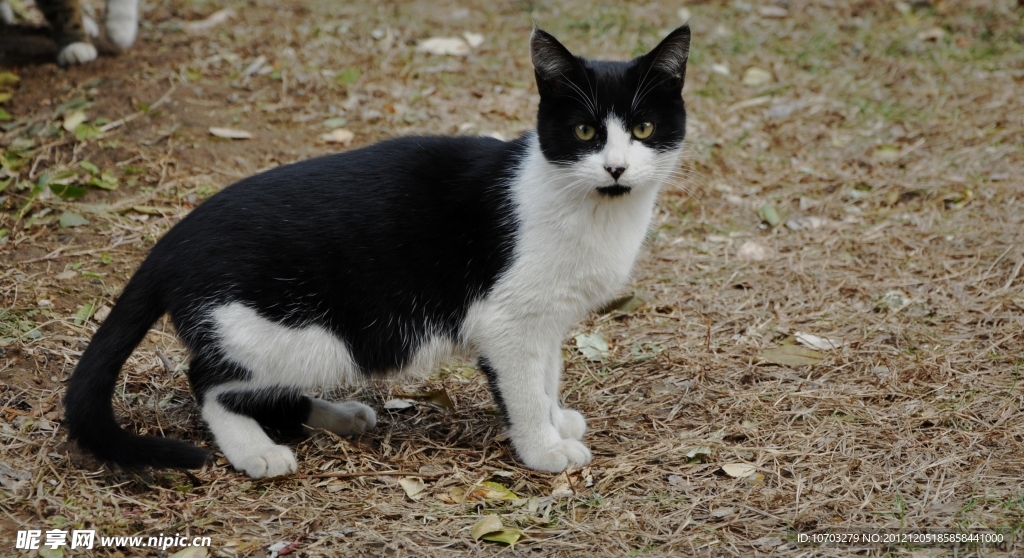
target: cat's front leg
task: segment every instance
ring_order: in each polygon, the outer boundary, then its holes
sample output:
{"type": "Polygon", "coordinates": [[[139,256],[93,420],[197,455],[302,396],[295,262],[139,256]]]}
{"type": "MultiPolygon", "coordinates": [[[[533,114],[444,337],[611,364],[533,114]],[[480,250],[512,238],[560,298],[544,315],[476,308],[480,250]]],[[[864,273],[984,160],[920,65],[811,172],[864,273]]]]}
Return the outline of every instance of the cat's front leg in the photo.
{"type": "MultiPolygon", "coordinates": [[[[557,412],[563,421],[566,413],[557,407],[557,395],[552,396],[550,375],[553,351],[558,352],[557,344],[548,343],[542,346],[511,346],[507,343],[497,343],[484,349],[479,365],[488,379],[495,397],[505,416],[511,441],[520,460],[529,468],[557,473],[571,466],[583,466],[591,461],[591,453],[583,443],[573,437],[567,439],[555,424],[557,412]]],[[[568,420],[573,421],[571,411],[568,420]]]]}
{"type": "Polygon", "coordinates": [[[553,351],[551,355],[551,361],[548,366],[548,371],[546,377],[546,390],[552,401],[552,421],[556,429],[564,439],[582,440],[587,427],[584,417],[574,409],[562,408],[560,402],[560,384],[563,366],[561,351],[553,351]]]}

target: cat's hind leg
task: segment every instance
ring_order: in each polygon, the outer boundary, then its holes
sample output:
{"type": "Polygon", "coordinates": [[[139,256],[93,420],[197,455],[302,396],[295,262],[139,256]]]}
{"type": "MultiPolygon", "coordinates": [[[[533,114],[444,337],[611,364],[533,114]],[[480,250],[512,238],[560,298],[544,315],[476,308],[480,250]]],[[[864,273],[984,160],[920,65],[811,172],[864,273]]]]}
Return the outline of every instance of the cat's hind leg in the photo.
{"type": "Polygon", "coordinates": [[[291,448],[274,443],[264,431],[260,423],[250,415],[237,412],[251,406],[263,410],[284,404],[279,400],[264,406],[254,404],[250,398],[261,396],[246,389],[245,382],[233,382],[210,389],[203,395],[202,414],[218,446],[232,465],[252,478],[270,477],[294,473],[299,469],[291,448]]]}
{"type": "Polygon", "coordinates": [[[311,408],[305,424],[311,427],[325,429],[342,436],[357,436],[376,425],[376,414],[371,407],[355,401],[331,402],[311,398],[311,408]]]}
{"type": "Polygon", "coordinates": [[[294,473],[298,468],[293,452],[288,447],[273,443],[263,430],[268,430],[284,438],[300,438],[310,433],[307,427],[322,428],[343,436],[357,436],[376,425],[376,415],[373,409],[361,403],[350,401],[336,403],[308,397],[295,390],[284,388],[247,390],[241,381],[213,388],[204,396],[203,414],[220,448],[234,467],[254,478],[294,473]]]}
{"type": "Polygon", "coordinates": [[[260,423],[286,436],[297,436],[303,430],[301,424],[308,416],[311,406],[310,400],[294,390],[284,389],[255,389],[250,382],[252,374],[243,368],[226,361],[219,355],[198,353],[192,359],[189,372],[190,382],[201,407],[201,413],[218,447],[233,466],[253,478],[283,475],[297,472],[297,464],[292,450],[271,440],[260,423]]]}

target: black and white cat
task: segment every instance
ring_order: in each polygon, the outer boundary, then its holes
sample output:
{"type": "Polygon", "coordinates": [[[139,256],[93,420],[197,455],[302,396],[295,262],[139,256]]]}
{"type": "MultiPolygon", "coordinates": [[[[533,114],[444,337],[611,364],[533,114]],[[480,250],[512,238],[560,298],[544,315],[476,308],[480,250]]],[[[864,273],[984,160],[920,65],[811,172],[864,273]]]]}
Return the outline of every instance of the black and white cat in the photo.
{"type": "Polygon", "coordinates": [[[660,188],[678,172],[685,131],[685,110],[681,95],[690,40],[689,27],[674,30],[652,52],[628,62],[590,61],[573,55],[550,34],[537,29],[530,40],[540,98],[537,130],[509,142],[472,137],[407,137],[282,167],[239,181],[203,203],[162,238],[131,280],[82,357],[70,381],[64,407],[71,438],[103,460],[124,466],[201,467],[207,452],[178,440],[127,433],[116,424],[111,400],[120,369],[151,325],[167,311],[191,354],[190,381],[205,420],[226,459],[253,478],[296,472],[294,452],[271,441],[264,429],[300,435],[306,426],[354,436],[376,425],[374,409],[357,402],[335,403],[307,397],[304,390],[353,382],[364,376],[403,371],[428,371],[452,355],[476,358],[504,415],[515,451],[526,467],[555,472],[590,462],[592,453],[581,441],[587,425],[579,412],[560,407],[561,342],[573,324],[625,284],[643,242],[660,188]]]}
{"type": "MultiPolygon", "coordinates": [[[[51,34],[58,47],[57,62],[61,65],[82,64],[96,60],[97,50],[90,40],[100,35],[99,27],[92,18],[84,14],[79,0],[35,0],[51,28],[51,34]]],[[[123,51],[130,47],[135,41],[138,28],[139,9],[138,0],[106,0],[105,19],[105,27],[107,37],[114,46],[123,51]]],[[[14,11],[6,0],[0,0],[0,31],[6,25],[11,25],[15,23],[14,11]]]]}

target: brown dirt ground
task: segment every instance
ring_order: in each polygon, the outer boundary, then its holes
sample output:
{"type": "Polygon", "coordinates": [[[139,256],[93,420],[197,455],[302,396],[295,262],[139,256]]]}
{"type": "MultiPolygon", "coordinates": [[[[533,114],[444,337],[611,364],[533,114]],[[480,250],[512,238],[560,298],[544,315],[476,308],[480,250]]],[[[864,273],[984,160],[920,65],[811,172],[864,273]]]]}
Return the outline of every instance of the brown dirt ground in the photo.
{"type": "MultiPolygon", "coordinates": [[[[1024,149],[1024,10],[1014,1],[690,2],[694,39],[685,95],[690,115],[688,177],[665,193],[632,287],[646,303],[589,319],[571,334],[602,332],[612,348],[604,362],[588,361],[567,338],[564,400],[587,416],[594,462],[584,470],[555,476],[528,471],[515,461],[481,376],[456,365],[423,380],[372,384],[336,394],[365,401],[381,411],[379,428],[354,441],[320,433],[296,445],[300,475],[264,483],[247,480],[222,460],[193,474],[109,472],[66,448],[59,425],[62,387],[97,323],[74,318],[108,306],[156,239],[204,198],[243,175],[339,149],[318,141],[328,119],[343,118],[358,147],[386,137],[415,133],[517,134],[531,127],[536,104],[527,41],[533,20],[590,57],[628,57],[644,51],[682,21],[677,2],[591,6],[581,2],[234,2],[166,0],[145,4],[139,41],[130,51],[66,70],[44,61],[53,48],[29,30],[0,39],[0,67],[20,75],[0,131],[0,332],[0,555],[13,555],[15,529],[94,528],[102,535],[178,533],[211,538],[217,556],[267,556],[274,542],[294,542],[300,556],[361,555],[873,555],[953,556],[949,544],[800,544],[798,533],[876,529],[997,530],[1019,538],[1024,517],[1024,420],[1021,381],[1024,317],[1024,149]],[[765,362],[765,350],[792,348],[797,332],[843,341],[842,348],[821,350],[816,365],[786,366],[765,362]],[[467,57],[439,57],[415,51],[417,40],[482,33],[486,40],[467,57]],[[523,535],[514,548],[471,538],[470,528],[487,513],[523,535]],[[444,389],[455,410],[422,404],[397,413],[382,410],[388,398],[444,389]],[[83,198],[66,200],[52,193],[57,184],[87,184],[85,160],[118,184],[113,191],[88,185],[83,198]],[[461,498],[451,492],[493,480],[516,493],[513,500],[461,498]],[[128,116],[127,124],[80,140],[60,126],[76,108],[86,111],[85,135],[128,116]],[[184,24],[233,7],[231,21],[191,35],[184,24]],[[209,125],[245,129],[255,138],[233,141],[211,137],[209,125]],[[422,477],[427,489],[413,501],[397,483],[405,475],[422,477]],[[83,215],[89,224],[60,227],[64,212],[83,215]],[[736,463],[754,468],[736,478],[726,472],[736,463]],[[245,73],[262,55],[266,69],[245,73]]],[[[127,427],[211,445],[184,381],[185,354],[162,322],[127,365],[115,404],[127,427]]],[[[1018,543],[1001,549],[960,546],[957,557],[1024,553],[1018,543]]],[[[105,548],[96,555],[167,555],[151,548],[105,548]]]]}

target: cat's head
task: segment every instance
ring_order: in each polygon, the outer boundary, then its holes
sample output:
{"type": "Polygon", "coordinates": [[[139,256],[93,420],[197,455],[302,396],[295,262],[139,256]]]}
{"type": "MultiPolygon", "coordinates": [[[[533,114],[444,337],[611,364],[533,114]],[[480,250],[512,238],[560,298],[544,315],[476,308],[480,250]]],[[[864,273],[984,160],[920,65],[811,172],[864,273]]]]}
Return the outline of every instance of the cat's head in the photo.
{"type": "Polygon", "coordinates": [[[541,150],[548,161],[570,173],[578,188],[591,189],[604,196],[615,197],[630,193],[634,189],[655,188],[670,178],[677,165],[685,134],[685,110],[682,93],[690,40],[689,26],[683,26],[673,31],[649,53],[626,62],[592,61],[573,55],[549,33],[536,28],[531,38],[531,51],[540,98],[537,129],[541,150]]]}

